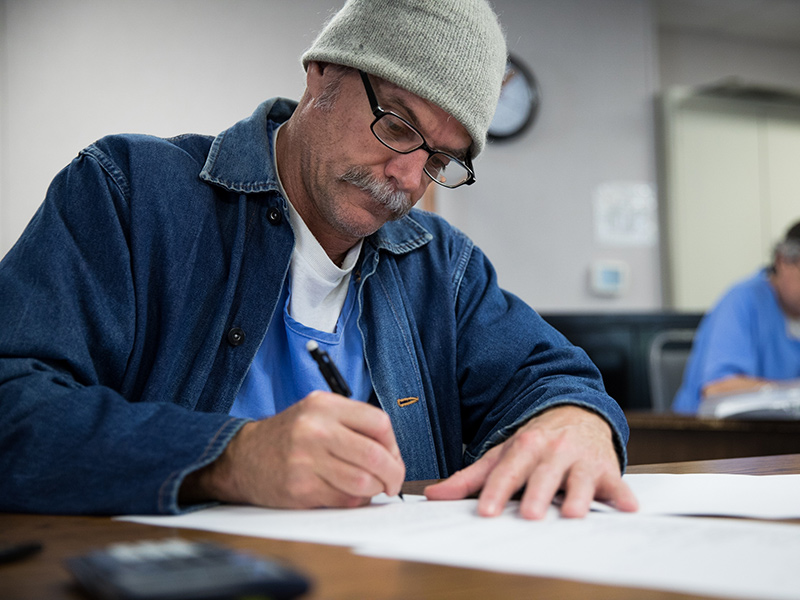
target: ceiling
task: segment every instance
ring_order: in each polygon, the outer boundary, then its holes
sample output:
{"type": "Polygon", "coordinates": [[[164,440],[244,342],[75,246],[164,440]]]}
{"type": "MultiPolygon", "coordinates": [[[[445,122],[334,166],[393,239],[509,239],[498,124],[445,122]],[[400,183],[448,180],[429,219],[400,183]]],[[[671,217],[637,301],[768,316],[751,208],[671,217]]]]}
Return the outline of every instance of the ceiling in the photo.
{"type": "Polygon", "coordinates": [[[741,37],[776,43],[800,45],[800,0],[655,0],[656,13],[660,27],[667,29],[680,29],[712,34],[741,37]]]}

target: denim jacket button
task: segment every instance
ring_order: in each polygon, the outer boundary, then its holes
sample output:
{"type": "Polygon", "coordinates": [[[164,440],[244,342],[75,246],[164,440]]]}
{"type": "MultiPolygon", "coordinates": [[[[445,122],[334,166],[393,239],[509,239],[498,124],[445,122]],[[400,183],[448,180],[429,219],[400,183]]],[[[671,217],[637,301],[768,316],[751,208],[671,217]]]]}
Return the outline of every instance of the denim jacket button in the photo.
{"type": "Polygon", "coordinates": [[[235,328],[230,329],[227,335],[227,340],[230,345],[235,347],[240,345],[244,342],[245,338],[245,334],[244,330],[238,327],[233,327],[235,328]]]}
{"type": "Polygon", "coordinates": [[[279,208],[275,207],[271,207],[268,211],[267,216],[268,221],[273,225],[280,225],[282,221],[283,217],[282,213],[279,208]]]}

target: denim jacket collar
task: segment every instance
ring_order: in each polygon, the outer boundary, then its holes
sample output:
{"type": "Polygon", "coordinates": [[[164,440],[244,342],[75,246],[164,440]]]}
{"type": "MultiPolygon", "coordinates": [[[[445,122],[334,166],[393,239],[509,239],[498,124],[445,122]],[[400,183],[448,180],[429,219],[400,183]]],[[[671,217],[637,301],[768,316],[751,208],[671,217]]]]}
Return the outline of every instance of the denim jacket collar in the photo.
{"type": "Polygon", "coordinates": [[[274,162],[272,140],[275,128],[288,119],[296,106],[294,102],[279,98],[265,101],[255,110],[251,116],[237,123],[217,136],[213,142],[203,169],[200,174],[200,178],[234,192],[251,193],[279,191],[277,176],[273,169],[274,162]]]}
{"type": "MultiPolygon", "coordinates": [[[[298,104],[294,101],[278,98],[273,98],[262,103],[251,116],[239,122],[221,133],[215,138],[200,176],[203,180],[238,193],[280,192],[280,188],[274,168],[274,149],[272,144],[275,129],[289,118],[298,104]]],[[[432,239],[431,233],[410,215],[398,221],[387,223],[366,240],[374,247],[398,254],[406,253],[424,245],[432,239]]]]}

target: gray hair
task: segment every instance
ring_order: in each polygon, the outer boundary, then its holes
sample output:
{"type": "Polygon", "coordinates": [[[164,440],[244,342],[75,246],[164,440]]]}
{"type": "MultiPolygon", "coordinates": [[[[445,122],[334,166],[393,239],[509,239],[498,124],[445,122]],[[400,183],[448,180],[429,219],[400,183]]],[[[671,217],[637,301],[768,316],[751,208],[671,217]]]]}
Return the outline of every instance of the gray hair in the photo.
{"type": "Polygon", "coordinates": [[[773,253],[773,264],[779,257],[786,261],[794,263],[800,261],[800,240],[794,239],[786,239],[776,244],[773,253]]]}
{"type": "Polygon", "coordinates": [[[331,78],[315,100],[314,105],[317,108],[325,112],[330,112],[335,106],[337,102],[341,88],[341,82],[344,77],[351,68],[339,65],[332,64],[323,65],[325,69],[330,69],[335,75],[331,78]]]}

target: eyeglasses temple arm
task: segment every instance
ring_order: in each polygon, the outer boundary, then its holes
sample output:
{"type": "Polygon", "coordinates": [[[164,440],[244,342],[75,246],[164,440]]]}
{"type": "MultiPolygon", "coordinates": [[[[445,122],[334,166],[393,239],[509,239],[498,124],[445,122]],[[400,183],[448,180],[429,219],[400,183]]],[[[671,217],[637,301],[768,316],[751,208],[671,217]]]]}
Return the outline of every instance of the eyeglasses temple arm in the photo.
{"type": "Polygon", "coordinates": [[[359,69],[359,72],[367,94],[373,114],[376,118],[381,116],[384,112],[378,102],[372,86],[367,74],[359,69]]]}

